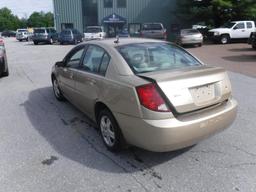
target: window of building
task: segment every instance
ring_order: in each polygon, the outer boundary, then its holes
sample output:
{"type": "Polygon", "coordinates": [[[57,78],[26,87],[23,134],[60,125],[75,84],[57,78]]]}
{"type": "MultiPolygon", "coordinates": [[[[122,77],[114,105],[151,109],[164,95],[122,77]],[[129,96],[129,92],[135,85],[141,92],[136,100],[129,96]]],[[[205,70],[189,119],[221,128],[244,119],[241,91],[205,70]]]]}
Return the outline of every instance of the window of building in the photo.
{"type": "Polygon", "coordinates": [[[127,0],[117,0],[117,7],[120,8],[126,8],[127,4],[127,0]]]}
{"type": "Polygon", "coordinates": [[[113,0],[104,0],[104,8],[113,8],[113,0]]]}

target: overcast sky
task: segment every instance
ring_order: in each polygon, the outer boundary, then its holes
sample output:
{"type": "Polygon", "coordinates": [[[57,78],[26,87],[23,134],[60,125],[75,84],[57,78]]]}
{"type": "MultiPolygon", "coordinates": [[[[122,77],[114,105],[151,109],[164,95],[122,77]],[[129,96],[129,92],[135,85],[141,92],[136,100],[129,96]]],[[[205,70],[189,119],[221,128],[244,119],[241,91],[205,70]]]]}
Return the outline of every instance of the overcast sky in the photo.
{"type": "Polygon", "coordinates": [[[43,11],[47,12],[49,11],[53,12],[53,0],[0,0],[0,8],[5,7],[7,7],[12,10],[12,12],[16,15],[20,17],[29,17],[31,13],[32,13],[35,11],[43,11]]]}

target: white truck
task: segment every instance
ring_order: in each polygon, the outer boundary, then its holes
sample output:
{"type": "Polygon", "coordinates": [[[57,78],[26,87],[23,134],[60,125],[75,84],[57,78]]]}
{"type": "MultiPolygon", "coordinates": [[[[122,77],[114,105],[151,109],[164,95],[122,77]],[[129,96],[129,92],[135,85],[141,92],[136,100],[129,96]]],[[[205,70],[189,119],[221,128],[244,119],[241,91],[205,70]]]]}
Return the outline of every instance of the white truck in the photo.
{"type": "Polygon", "coordinates": [[[230,42],[230,40],[239,39],[246,39],[250,38],[251,34],[254,32],[256,32],[255,22],[253,21],[234,21],[227,23],[221,27],[210,30],[209,30],[208,34],[208,38],[216,42],[216,41],[221,43],[222,44],[226,44],[230,42]]]}

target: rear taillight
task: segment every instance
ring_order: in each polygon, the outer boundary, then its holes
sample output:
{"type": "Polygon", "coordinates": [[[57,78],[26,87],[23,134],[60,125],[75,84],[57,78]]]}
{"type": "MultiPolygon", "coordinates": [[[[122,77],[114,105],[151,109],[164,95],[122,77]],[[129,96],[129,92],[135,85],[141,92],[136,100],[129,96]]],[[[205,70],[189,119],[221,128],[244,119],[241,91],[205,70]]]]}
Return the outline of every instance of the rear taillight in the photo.
{"type": "Polygon", "coordinates": [[[141,105],[150,110],[158,112],[170,112],[170,110],[167,106],[164,100],[157,90],[157,86],[155,84],[151,83],[152,84],[147,84],[136,88],[137,92],[141,105]]]}

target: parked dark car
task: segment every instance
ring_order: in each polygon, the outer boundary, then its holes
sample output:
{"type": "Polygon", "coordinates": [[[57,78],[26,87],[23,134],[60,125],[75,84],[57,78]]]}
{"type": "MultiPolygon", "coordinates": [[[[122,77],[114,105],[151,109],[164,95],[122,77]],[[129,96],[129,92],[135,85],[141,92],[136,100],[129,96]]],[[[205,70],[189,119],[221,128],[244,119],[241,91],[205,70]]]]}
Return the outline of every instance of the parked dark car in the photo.
{"type": "Polygon", "coordinates": [[[2,32],[1,35],[3,37],[16,37],[16,32],[14,31],[6,30],[2,32]]]}
{"type": "Polygon", "coordinates": [[[81,33],[76,29],[67,29],[63,30],[59,35],[59,39],[57,40],[61,43],[60,44],[70,43],[68,44],[77,44],[78,42],[82,42],[83,40],[83,34],[81,33]]]}
{"type": "Polygon", "coordinates": [[[251,44],[253,49],[256,49],[256,32],[255,32],[251,34],[250,40],[250,44],[251,44]]]}
{"type": "Polygon", "coordinates": [[[4,42],[2,38],[0,38],[0,77],[4,76],[8,76],[9,74],[8,66],[7,61],[6,51],[5,49],[4,42]]]}
{"type": "Polygon", "coordinates": [[[32,39],[35,45],[38,45],[39,43],[43,43],[54,44],[52,43],[57,42],[58,38],[58,34],[54,28],[36,28],[35,30],[34,28],[34,33],[32,37],[32,39]]]}
{"type": "Polygon", "coordinates": [[[142,25],[141,36],[141,37],[146,38],[161,39],[166,40],[167,38],[167,32],[162,23],[145,23],[142,25]]]}

